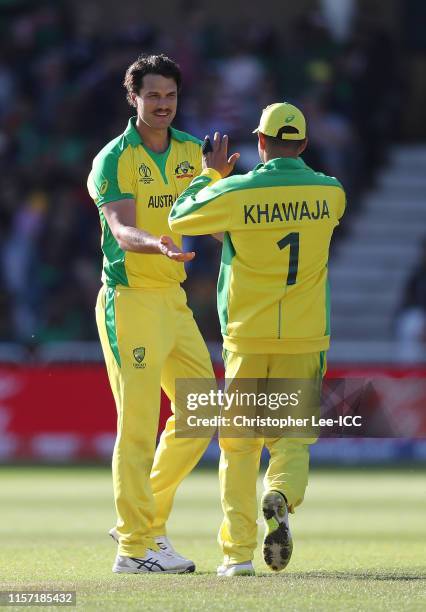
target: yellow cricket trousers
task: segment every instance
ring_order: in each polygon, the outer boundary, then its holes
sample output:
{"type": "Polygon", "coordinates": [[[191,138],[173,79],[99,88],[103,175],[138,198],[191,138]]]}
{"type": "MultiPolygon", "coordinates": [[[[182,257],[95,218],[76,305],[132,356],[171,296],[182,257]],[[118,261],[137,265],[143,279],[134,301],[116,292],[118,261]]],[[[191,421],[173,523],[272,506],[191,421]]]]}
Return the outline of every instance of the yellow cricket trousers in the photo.
{"type": "Polygon", "coordinates": [[[156,451],[156,443],[160,408],[161,386],[170,399],[174,412],[175,378],[214,378],[209,353],[187,304],[185,292],[180,286],[147,289],[118,286],[114,288],[101,287],[96,306],[96,319],[108,374],[117,409],[117,433],[112,462],[114,495],[117,515],[117,530],[120,538],[119,554],[134,557],[143,557],[148,547],[154,547],[153,538],[166,533],[165,525],[171,509],[176,489],[182,480],[196,465],[209,443],[209,439],[176,439],[174,433],[174,414],[169,418],[156,451]]]}
{"type": "MultiPolygon", "coordinates": [[[[274,490],[282,492],[288,501],[289,510],[293,513],[295,507],[302,503],[308,479],[309,461],[309,445],[316,442],[316,438],[224,438],[219,439],[221,451],[219,470],[222,509],[224,514],[218,537],[218,541],[223,551],[225,565],[252,560],[257,541],[257,519],[258,515],[256,487],[261,454],[264,444],[268,448],[270,455],[269,465],[264,479],[264,490],[274,490]]],[[[309,379],[321,377],[325,374],[326,365],[325,352],[308,354],[276,354],[272,355],[242,354],[225,351],[226,378],[230,380],[238,378],[292,378],[309,379]]]]}

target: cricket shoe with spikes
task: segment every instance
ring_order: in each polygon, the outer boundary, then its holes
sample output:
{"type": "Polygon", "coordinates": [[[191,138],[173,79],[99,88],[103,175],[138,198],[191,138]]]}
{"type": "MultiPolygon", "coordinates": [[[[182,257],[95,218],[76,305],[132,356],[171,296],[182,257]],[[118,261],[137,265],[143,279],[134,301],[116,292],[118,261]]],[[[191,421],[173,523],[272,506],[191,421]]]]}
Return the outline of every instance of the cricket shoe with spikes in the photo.
{"type": "MultiPolygon", "coordinates": [[[[195,570],[195,564],[193,561],[186,558],[181,555],[175,550],[170,541],[166,536],[157,536],[154,540],[156,544],[159,548],[162,554],[163,554],[171,559],[173,559],[178,563],[184,564],[194,567],[193,571],[195,570]]],[[[115,527],[109,530],[109,534],[112,538],[118,545],[119,542],[119,537],[115,527]]]]}
{"type": "Polygon", "coordinates": [[[185,563],[181,561],[177,561],[166,555],[159,550],[157,551],[147,549],[145,556],[141,558],[137,558],[117,555],[112,570],[115,573],[129,573],[133,574],[142,573],[152,573],[177,574],[192,573],[195,569],[195,565],[190,562],[185,563]]]}
{"type": "Polygon", "coordinates": [[[293,542],[289,527],[288,514],[288,510],[285,498],[279,491],[267,491],[262,498],[262,509],[265,525],[265,535],[263,543],[263,556],[266,564],[274,571],[282,571],[288,564],[292,554],[293,546],[293,542]]]}

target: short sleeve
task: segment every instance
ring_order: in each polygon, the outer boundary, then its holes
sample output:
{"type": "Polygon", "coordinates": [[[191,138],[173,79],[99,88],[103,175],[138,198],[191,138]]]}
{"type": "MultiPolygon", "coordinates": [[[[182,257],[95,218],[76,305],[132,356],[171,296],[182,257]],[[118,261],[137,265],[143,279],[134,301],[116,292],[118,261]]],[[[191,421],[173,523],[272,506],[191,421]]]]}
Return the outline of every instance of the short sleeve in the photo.
{"type": "Polygon", "coordinates": [[[104,155],[99,154],[94,160],[91,172],[88,179],[88,189],[91,197],[99,208],[105,204],[123,199],[127,199],[136,198],[133,176],[133,170],[126,150],[119,155],[114,151],[110,151],[104,155]]]}

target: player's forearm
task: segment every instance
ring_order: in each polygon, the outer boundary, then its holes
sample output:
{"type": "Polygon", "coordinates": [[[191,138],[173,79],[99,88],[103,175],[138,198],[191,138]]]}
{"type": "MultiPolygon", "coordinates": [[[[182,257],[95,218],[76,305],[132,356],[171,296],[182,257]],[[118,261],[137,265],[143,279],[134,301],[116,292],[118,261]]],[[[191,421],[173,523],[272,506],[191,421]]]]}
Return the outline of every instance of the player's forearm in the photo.
{"type": "Polygon", "coordinates": [[[159,237],[154,236],[148,232],[129,226],[121,226],[116,230],[115,237],[120,248],[124,251],[149,254],[163,254],[160,248],[160,241],[159,237]]]}

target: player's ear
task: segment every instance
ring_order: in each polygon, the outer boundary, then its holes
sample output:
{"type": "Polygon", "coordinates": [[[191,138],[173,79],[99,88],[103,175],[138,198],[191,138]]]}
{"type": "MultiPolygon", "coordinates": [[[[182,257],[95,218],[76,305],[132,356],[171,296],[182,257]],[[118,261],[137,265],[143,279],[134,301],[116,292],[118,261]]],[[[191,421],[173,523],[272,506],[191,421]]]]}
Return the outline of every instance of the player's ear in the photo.
{"type": "Polygon", "coordinates": [[[132,101],[132,106],[137,107],[137,103],[136,100],[137,96],[134,92],[130,93],[131,103],[132,101]]]}
{"type": "Polygon", "coordinates": [[[300,156],[305,150],[308,144],[308,139],[306,136],[304,140],[301,144],[298,152],[298,156],[300,156]]]}
{"type": "Polygon", "coordinates": [[[257,136],[258,134],[258,152],[260,160],[264,163],[265,161],[265,147],[266,141],[264,135],[258,131],[257,136]]]}

